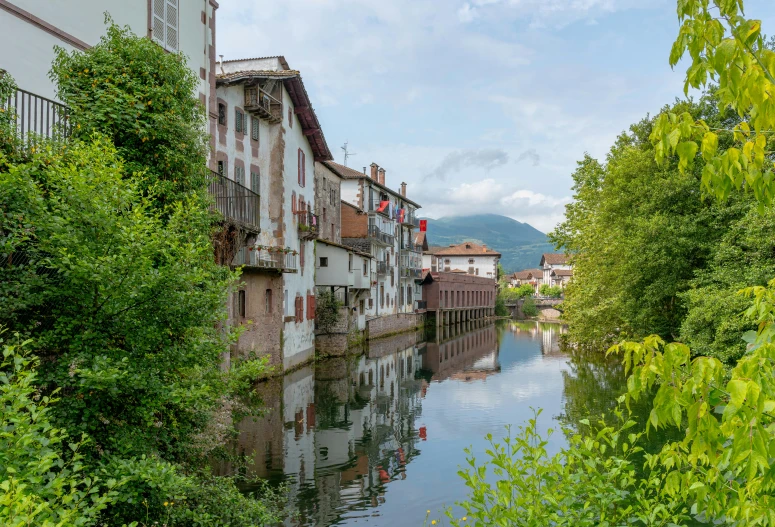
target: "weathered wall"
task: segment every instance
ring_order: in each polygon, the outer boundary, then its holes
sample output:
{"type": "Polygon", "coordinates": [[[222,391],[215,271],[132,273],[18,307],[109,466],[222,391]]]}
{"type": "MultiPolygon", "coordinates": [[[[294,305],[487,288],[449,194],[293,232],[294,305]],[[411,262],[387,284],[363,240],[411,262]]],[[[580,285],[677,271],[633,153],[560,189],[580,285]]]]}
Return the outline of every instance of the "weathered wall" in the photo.
{"type": "Polygon", "coordinates": [[[246,357],[251,351],[259,355],[270,354],[271,365],[282,367],[281,340],[281,329],[283,325],[283,278],[278,274],[271,274],[245,268],[241,278],[242,286],[238,288],[245,291],[246,308],[244,317],[240,317],[237,303],[238,293],[233,294],[230,308],[233,323],[242,325],[245,329],[238,340],[232,347],[232,354],[237,356],[246,357]],[[269,302],[267,302],[267,291],[271,291],[269,302]]]}
{"type": "Polygon", "coordinates": [[[347,204],[343,204],[341,208],[341,237],[346,238],[365,238],[368,233],[368,215],[347,204]]]}
{"type": "Polygon", "coordinates": [[[422,325],[424,320],[424,315],[411,313],[398,313],[400,314],[386,315],[366,321],[368,339],[374,339],[383,336],[395,333],[412,330],[422,325]]]}

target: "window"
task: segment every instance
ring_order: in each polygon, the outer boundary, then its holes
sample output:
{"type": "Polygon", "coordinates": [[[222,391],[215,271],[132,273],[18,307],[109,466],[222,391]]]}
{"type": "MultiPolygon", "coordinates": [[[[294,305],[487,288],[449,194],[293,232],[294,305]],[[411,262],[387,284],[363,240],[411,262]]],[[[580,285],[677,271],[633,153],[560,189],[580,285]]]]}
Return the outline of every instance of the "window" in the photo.
{"type": "Polygon", "coordinates": [[[288,119],[289,127],[292,128],[293,126],[293,111],[291,107],[289,105],[288,112],[288,119]]]}
{"type": "Polygon", "coordinates": [[[298,182],[299,186],[304,187],[306,182],[305,154],[302,149],[298,149],[297,162],[298,160],[298,182]]]}
{"type": "Polygon", "coordinates": [[[362,298],[359,302],[359,314],[363,314],[365,310],[365,300],[363,299],[362,298]]]}
{"type": "Polygon", "coordinates": [[[330,192],[330,202],[331,204],[335,204],[336,202],[336,191],[335,189],[331,189],[330,192]]]}
{"type": "Polygon", "coordinates": [[[239,316],[243,318],[246,317],[246,293],[243,289],[238,292],[238,310],[239,316]]]}
{"type": "Polygon", "coordinates": [[[217,163],[217,171],[220,175],[224,175],[224,169],[225,165],[224,161],[219,160],[217,163]]]}
{"type": "Polygon", "coordinates": [[[305,244],[302,242],[300,242],[299,254],[300,260],[300,264],[301,274],[303,275],[304,271],[305,257],[305,244]]]}
{"type": "Polygon", "coordinates": [[[265,294],[265,313],[267,314],[271,314],[272,312],[272,290],[270,289],[266,289],[265,294]]]}
{"type": "Polygon", "coordinates": [[[325,207],[323,207],[322,210],[322,218],[324,222],[326,221],[327,211],[325,207]]]}
{"type": "Polygon", "coordinates": [[[450,259],[445,259],[444,262],[444,264],[448,266],[449,264],[450,266],[450,259]]]}
{"type": "Polygon", "coordinates": [[[391,272],[390,276],[391,280],[391,287],[394,287],[395,283],[394,273],[391,272]]]}
{"type": "Polygon", "coordinates": [[[474,263],[474,259],[472,258],[468,260],[469,265],[473,265],[474,263]]]}
{"type": "Polygon", "coordinates": [[[239,184],[244,186],[245,182],[245,168],[240,166],[235,166],[234,171],[235,178],[235,182],[239,184]]]}
{"type": "Polygon", "coordinates": [[[226,110],[226,105],[223,103],[218,103],[218,124],[220,125],[224,125],[224,127],[227,123],[226,110]]]}
{"type": "Polygon", "coordinates": [[[363,259],[363,276],[367,276],[368,270],[368,261],[367,259],[363,259]]]}
{"type": "Polygon", "coordinates": [[[255,172],[251,171],[250,176],[250,187],[253,192],[260,195],[260,172],[255,172]]]}
{"type": "Polygon", "coordinates": [[[353,256],[352,254],[348,254],[348,270],[351,271],[353,270],[353,256]]]}
{"type": "Polygon", "coordinates": [[[314,320],[316,312],[316,299],[314,295],[307,295],[307,320],[314,320]]]}
{"type": "Polygon", "coordinates": [[[468,271],[468,275],[469,274],[473,275],[474,273],[474,267],[469,267],[468,271]]]}
{"type": "Polygon", "coordinates": [[[179,47],[178,20],[178,0],[153,0],[153,21],[152,34],[153,40],[160,44],[165,50],[172,51],[177,51],[179,47]]]}
{"type": "Polygon", "coordinates": [[[235,133],[246,133],[246,120],[244,112],[239,109],[235,108],[235,133]]]}
{"type": "Polygon", "coordinates": [[[296,214],[297,210],[297,206],[296,195],[295,191],[292,191],[291,198],[291,203],[292,213],[296,214]]]}
{"type": "Polygon", "coordinates": [[[256,117],[251,117],[251,139],[257,141],[259,140],[259,119],[256,117]]]}
{"type": "Polygon", "coordinates": [[[284,290],[283,304],[285,317],[286,316],[290,316],[291,312],[290,307],[288,290],[284,290]]]}
{"type": "Polygon", "coordinates": [[[320,257],[320,267],[328,267],[328,257],[320,257]]]}

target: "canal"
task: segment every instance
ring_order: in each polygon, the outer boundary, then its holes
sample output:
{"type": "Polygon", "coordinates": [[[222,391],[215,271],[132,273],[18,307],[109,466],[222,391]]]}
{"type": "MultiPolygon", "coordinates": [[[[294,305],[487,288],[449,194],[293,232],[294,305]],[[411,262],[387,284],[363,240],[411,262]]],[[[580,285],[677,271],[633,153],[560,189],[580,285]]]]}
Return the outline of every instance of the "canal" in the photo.
{"type": "MultiPolygon", "coordinates": [[[[258,391],[268,412],[261,419],[248,418],[238,425],[239,436],[232,449],[250,459],[246,474],[288,485],[290,518],[286,525],[313,526],[367,525],[371,526],[422,525],[427,509],[435,512],[464,498],[467,491],[456,472],[465,459],[463,449],[470,446],[483,459],[486,433],[501,437],[507,424],[520,425],[533,416],[532,408],[543,408],[539,428],[575,427],[580,419],[609,411],[624,388],[622,367],[599,352],[590,357],[575,352],[571,357],[560,350],[560,337],[565,328],[556,324],[511,321],[465,327],[427,338],[420,334],[407,334],[371,343],[366,355],[328,359],[259,385],[258,391]]],[[[564,435],[558,432],[552,436],[549,449],[555,451],[564,445],[564,435]]],[[[225,463],[218,468],[224,472],[236,469],[225,463]]]]}

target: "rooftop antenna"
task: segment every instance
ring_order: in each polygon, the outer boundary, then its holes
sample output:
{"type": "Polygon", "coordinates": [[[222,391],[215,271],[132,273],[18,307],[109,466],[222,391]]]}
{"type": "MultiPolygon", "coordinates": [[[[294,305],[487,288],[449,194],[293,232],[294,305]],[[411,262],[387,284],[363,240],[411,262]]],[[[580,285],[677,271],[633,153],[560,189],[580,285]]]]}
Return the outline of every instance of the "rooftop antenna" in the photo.
{"type": "Polygon", "coordinates": [[[346,168],[347,164],[348,158],[356,155],[356,153],[348,151],[348,142],[347,140],[341,148],[344,152],[344,162],[343,164],[346,168]]]}

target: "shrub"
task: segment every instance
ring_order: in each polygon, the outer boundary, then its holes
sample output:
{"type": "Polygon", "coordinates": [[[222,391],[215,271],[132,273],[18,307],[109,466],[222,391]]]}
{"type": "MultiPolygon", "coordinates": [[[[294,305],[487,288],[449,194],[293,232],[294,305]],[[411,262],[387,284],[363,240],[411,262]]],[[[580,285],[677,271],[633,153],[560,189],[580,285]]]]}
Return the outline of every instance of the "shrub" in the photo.
{"type": "Polygon", "coordinates": [[[538,315],[539,311],[536,305],[534,300],[531,298],[526,298],[522,306],[522,311],[525,316],[530,317],[534,317],[538,315]]]}
{"type": "Polygon", "coordinates": [[[316,296],[315,313],[316,328],[326,334],[330,333],[339,322],[340,318],[340,310],[342,303],[338,300],[333,292],[329,291],[319,291],[316,296]]]}

